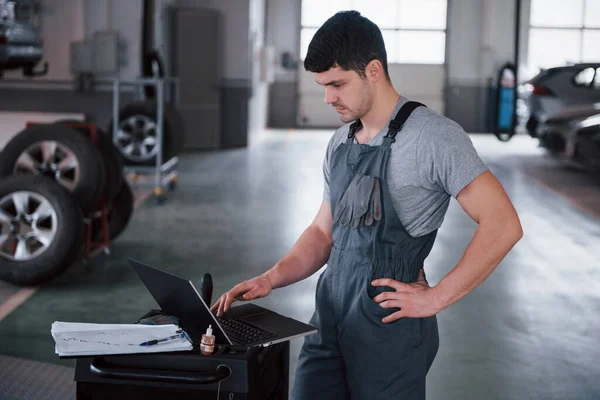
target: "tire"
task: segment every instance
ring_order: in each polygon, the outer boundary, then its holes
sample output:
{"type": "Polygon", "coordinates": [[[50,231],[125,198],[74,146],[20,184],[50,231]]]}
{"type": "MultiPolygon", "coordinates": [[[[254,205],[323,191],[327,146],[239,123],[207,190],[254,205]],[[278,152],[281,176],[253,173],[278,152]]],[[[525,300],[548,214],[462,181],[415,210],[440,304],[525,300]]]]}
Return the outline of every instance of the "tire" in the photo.
{"type": "Polygon", "coordinates": [[[3,235],[7,235],[0,246],[0,279],[18,285],[36,285],[55,278],[67,269],[81,253],[84,230],[82,213],[72,195],[54,180],[46,176],[11,176],[0,180],[0,208],[3,217],[0,223],[3,235]],[[10,217],[16,217],[15,200],[24,206],[22,215],[31,216],[40,213],[42,217],[34,221],[22,219],[19,224],[31,237],[25,240],[17,238],[11,230],[11,223],[6,220],[10,217]],[[40,226],[46,229],[48,243],[43,243],[37,239],[40,226]],[[41,214],[40,205],[46,211],[41,214]]]}
{"type": "MultiPolygon", "coordinates": [[[[139,141],[150,138],[156,138],[156,126],[157,103],[152,100],[132,103],[122,109],[119,115],[119,128],[122,136],[117,139],[117,147],[126,165],[135,165],[154,166],[156,162],[156,154],[158,150],[158,143],[140,146],[139,141]],[[142,148],[146,149],[146,154],[139,154],[142,148]],[[131,139],[139,133],[139,137],[131,139]]],[[[163,163],[179,153],[183,146],[183,123],[181,118],[172,106],[165,104],[163,138],[163,163]]],[[[109,125],[108,132],[112,133],[113,120],[109,125]]]]}
{"type": "Polygon", "coordinates": [[[125,180],[123,174],[123,160],[119,152],[107,135],[103,132],[104,140],[101,142],[100,147],[101,152],[105,158],[106,171],[107,175],[107,186],[103,195],[103,198],[106,204],[110,204],[118,194],[125,180]]]}
{"type": "MultiPolygon", "coordinates": [[[[97,139],[97,147],[100,151],[105,169],[106,180],[104,190],[101,196],[105,203],[110,204],[118,193],[122,185],[123,179],[123,161],[118,151],[112,142],[111,137],[98,127],[96,127],[97,139]]],[[[86,121],[70,120],[61,120],[54,123],[58,124],[67,125],[70,123],[81,123],[86,121]]],[[[80,128],[78,127],[74,129],[85,135],[86,138],[89,138],[89,130],[86,128],[80,128]]]]}
{"type": "Polygon", "coordinates": [[[180,154],[184,148],[184,136],[185,126],[183,118],[174,106],[167,104],[165,106],[165,120],[169,121],[169,124],[171,128],[172,152],[169,158],[176,156],[180,154]]]}
{"type": "Polygon", "coordinates": [[[536,138],[537,136],[537,128],[539,123],[537,119],[533,116],[531,116],[526,123],[526,129],[528,133],[532,138],[536,138]]]}
{"type": "Polygon", "coordinates": [[[106,179],[105,166],[100,152],[90,141],[75,130],[59,124],[50,124],[48,125],[33,125],[20,132],[8,142],[0,155],[0,177],[6,177],[14,174],[19,175],[43,174],[53,178],[72,193],[85,214],[93,212],[99,208],[101,196],[104,190],[106,179]],[[64,159],[69,153],[76,165],[62,169],[61,180],[57,177],[60,170],[60,163],[56,159],[64,159]],[[45,160],[41,149],[54,147],[51,159],[51,166],[45,160]],[[26,154],[31,157],[27,162],[26,154]]]}
{"type": "MultiPolygon", "coordinates": [[[[133,214],[134,208],[134,196],[130,186],[124,179],[121,189],[109,207],[107,217],[108,221],[109,239],[111,241],[118,237],[126,228],[133,214]]],[[[93,240],[102,241],[103,239],[103,235],[101,222],[99,218],[95,218],[92,222],[92,234],[93,240]]]]}

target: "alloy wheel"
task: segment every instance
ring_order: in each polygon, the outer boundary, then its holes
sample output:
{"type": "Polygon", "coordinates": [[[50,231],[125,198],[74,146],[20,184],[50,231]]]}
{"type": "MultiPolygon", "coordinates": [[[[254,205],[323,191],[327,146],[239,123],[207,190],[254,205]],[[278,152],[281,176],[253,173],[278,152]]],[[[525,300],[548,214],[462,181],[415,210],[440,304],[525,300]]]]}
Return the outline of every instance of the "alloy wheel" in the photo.
{"type": "Polygon", "coordinates": [[[0,199],[0,224],[1,228],[0,235],[0,256],[15,261],[26,261],[37,257],[45,251],[52,243],[57,233],[58,223],[56,210],[47,199],[37,193],[29,191],[18,191],[9,194],[0,199]]]}

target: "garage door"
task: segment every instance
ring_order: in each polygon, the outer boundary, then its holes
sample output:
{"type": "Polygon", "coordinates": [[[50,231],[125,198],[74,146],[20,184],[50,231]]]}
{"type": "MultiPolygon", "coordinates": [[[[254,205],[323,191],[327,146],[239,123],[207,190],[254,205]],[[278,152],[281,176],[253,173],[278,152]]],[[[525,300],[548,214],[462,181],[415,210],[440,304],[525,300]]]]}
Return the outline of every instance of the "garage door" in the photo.
{"type": "MultiPolygon", "coordinates": [[[[302,21],[300,58],[303,60],[310,42],[318,27],[337,11],[352,9],[357,10],[377,24],[382,31],[387,50],[390,77],[397,91],[404,96],[423,103],[440,113],[444,111],[445,56],[447,0],[381,0],[376,2],[364,0],[338,0],[325,3],[320,0],[302,0],[302,21]]],[[[324,103],[324,88],[317,84],[310,72],[306,72],[300,62],[299,70],[297,123],[299,127],[314,128],[332,128],[340,126],[339,116],[332,108],[324,103]]]]}

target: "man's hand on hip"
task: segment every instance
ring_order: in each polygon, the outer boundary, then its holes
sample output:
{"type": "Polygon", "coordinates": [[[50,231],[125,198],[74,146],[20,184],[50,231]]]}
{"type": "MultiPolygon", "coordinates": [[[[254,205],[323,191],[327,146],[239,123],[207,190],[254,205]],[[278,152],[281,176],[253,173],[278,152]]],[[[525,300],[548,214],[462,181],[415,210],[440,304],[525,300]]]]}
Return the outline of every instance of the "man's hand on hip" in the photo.
{"type": "Polygon", "coordinates": [[[404,317],[415,318],[422,318],[431,316],[436,314],[441,310],[438,306],[436,296],[433,288],[431,288],[425,279],[423,270],[420,270],[418,281],[410,284],[400,282],[387,278],[377,279],[370,283],[374,286],[384,286],[393,288],[395,291],[381,293],[372,299],[384,308],[399,308],[400,310],[382,319],[382,322],[389,323],[404,317]]]}

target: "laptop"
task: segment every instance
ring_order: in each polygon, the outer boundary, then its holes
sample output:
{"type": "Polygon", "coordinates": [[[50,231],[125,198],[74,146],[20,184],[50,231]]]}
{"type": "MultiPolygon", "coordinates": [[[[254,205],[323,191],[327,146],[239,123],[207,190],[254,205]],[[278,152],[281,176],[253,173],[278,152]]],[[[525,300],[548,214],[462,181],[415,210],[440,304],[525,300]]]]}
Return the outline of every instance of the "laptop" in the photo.
{"type": "Polygon", "coordinates": [[[128,258],[130,265],[136,272],[150,293],[164,312],[180,319],[182,327],[195,344],[200,342],[201,337],[211,324],[216,344],[225,344],[244,347],[267,346],[315,333],[317,328],[279,314],[255,304],[249,303],[233,307],[221,317],[217,317],[210,309],[210,304],[206,304],[204,300],[192,282],[169,272],[155,268],[133,259],[128,258]]]}

